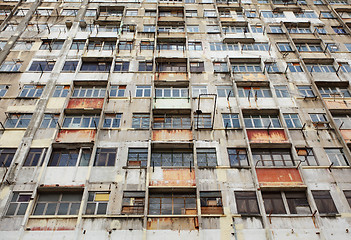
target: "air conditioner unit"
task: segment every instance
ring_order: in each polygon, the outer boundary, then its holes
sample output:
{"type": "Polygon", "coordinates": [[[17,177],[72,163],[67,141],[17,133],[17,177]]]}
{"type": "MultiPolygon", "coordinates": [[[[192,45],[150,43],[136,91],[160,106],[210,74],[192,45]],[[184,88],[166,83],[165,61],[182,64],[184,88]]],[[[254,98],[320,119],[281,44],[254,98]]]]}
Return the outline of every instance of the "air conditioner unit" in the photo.
{"type": "Polygon", "coordinates": [[[85,20],[80,20],[79,22],[79,26],[82,28],[86,28],[87,24],[85,20]]]}

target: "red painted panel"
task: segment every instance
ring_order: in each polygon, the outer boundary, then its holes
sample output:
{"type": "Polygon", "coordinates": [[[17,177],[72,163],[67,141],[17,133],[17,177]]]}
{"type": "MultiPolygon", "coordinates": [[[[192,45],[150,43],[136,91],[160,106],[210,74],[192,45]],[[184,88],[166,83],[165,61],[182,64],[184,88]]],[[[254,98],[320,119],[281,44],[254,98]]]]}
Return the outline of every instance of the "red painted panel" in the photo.
{"type": "Polygon", "coordinates": [[[96,109],[100,109],[103,107],[103,103],[104,99],[102,98],[73,98],[72,100],[71,98],[68,104],[67,109],[82,109],[89,108],[96,109]]]}
{"type": "Polygon", "coordinates": [[[289,186],[304,185],[298,169],[294,168],[257,168],[256,171],[258,179],[259,182],[261,186],[289,186]]]}
{"type": "Polygon", "coordinates": [[[96,130],[94,129],[90,129],[84,130],[80,129],[74,130],[76,129],[64,129],[60,130],[56,138],[56,142],[73,142],[71,143],[78,142],[94,142],[96,133],[96,130]]]}
{"type": "Polygon", "coordinates": [[[283,129],[273,129],[269,130],[263,129],[251,129],[247,130],[248,137],[250,141],[250,143],[287,143],[288,141],[285,133],[283,129]]]}

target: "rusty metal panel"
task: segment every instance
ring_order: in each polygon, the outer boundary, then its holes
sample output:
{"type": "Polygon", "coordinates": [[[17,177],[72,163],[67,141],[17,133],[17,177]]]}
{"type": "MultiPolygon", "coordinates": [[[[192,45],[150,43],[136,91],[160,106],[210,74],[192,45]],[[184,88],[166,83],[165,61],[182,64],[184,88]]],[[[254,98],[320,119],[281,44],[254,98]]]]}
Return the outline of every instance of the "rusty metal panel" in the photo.
{"type": "Polygon", "coordinates": [[[150,186],[195,186],[196,182],[195,181],[195,172],[194,170],[190,171],[190,169],[162,169],[163,174],[163,178],[159,180],[151,179],[150,182],[150,186]]]}
{"type": "Polygon", "coordinates": [[[262,129],[249,129],[248,131],[247,129],[247,134],[250,141],[250,143],[288,143],[287,137],[283,129],[274,129],[270,130],[262,129]]]}
{"type": "Polygon", "coordinates": [[[351,100],[341,100],[338,99],[334,100],[325,100],[326,106],[327,104],[328,109],[351,109],[351,100]]]}
{"type": "Polygon", "coordinates": [[[56,142],[67,142],[71,143],[80,142],[94,142],[96,133],[96,130],[94,129],[90,129],[84,130],[80,129],[74,130],[76,129],[64,129],[60,130],[56,138],[56,142]]]}
{"type": "Polygon", "coordinates": [[[256,170],[257,176],[260,186],[283,186],[281,187],[288,186],[304,186],[302,179],[298,170],[299,169],[293,168],[257,168],[256,170]]]}
{"type": "Polygon", "coordinates": [[[32,231],[60,231],[75,230],[76,225],[77,221],[77,218],[70,218],[66,219],[58,218],[48,218],[44,219],[30,218],[27,224],[26,229],[32,231]]]}
{"type": "Polygon", "coordinates": [[[235,79],[236,81],[251,82],[261,82],[268,81],[267,77],[264,74],[260,73],[249,73],[247,74],[239,74],[235,75],[235,79]]]}
{"type": "Polygon", "coordinates": [[[147,230],[175,230],[173,231],[182,230],[198,230],[198,221],[197,217],[193,217],[187,218],[186,217],[182,218],[177,218],[165,217],[163,218],[148,218],[147,225],[147,230]]]}
{"type": "Polygon", "coordinates": [[[188,81],[188,74],[186,73],[181,73],[176,72],[172,73],[158,73],[156,74],[157,76],[156,80],[164,81],[171,80],[181,80],[188,81]]]}
{"type": "Polygon", "coordinates": [[[349,144],[351,143],[351,129],[342,129],[344,130],[340,130],[342,136],[346,143],[349,144]]]}
{"type": "Polygon", "coordinates": [[[190,130],[153,130],[152,133],[152,140],[155,141],[191,141],[192,139],[192,131],[190,130]]]}
{"type": "Polygon", "coordinates": [[[201,207],[201,214],[223,214],[223,207],[220,207],[215,206],[211,207],[201,207]]]}
{"type": "Polygon", "coordinates": [[[68,104],[67,109],[87,109],[85,108],[94,109],[102,109],[103,105],[104,99],[100,98],[75,98],[70,100],[68,104]]]}

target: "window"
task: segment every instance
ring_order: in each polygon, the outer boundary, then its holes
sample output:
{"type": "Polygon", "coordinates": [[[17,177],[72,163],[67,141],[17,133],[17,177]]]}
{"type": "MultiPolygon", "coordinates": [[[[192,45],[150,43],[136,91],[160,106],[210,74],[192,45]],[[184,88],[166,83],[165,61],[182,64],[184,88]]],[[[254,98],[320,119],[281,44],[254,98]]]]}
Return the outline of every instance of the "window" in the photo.
{"type": "Polygon", "coordinates": [[[251,97],[258,98],[272,98],[272,94],[270,89],[268,88],[260,87],[239,87],[238,89],[239,97],[243,98],[244,97],[248,98],[249,100],[251,97]]]}
{"type": "Polygon", "coordinates": [[[130,65],[129,61],[116,61],[115,64],[114,68],[114,72],[128,72],[129,70],[129,65],[130,65]]]}
{"type": "Polygon", "coordinates": [[[187,28],[187,32],[192,33],[193,33],[201,31],[199,30],[199,26],[197,25],[188,25],[187,28]]]}
{"type": "Polygon", "coordinates": [[[144,25],[143,32],[149,32],[153,33],[156,32],[156,26],[154,25],[144,25]]]}
{"type": "Polygon", "coordinates": [[[5,128],[27,128],[30,122],[32,115],[33,114],[9,114],[8,118],[7,119],[5,124],[5,128]]]}
{"type": "Polygon", "coordinates": [[[284,86],[274,86],[275,92],[277,97],[280,98],[290,98],[290,96],[287,86],[283,85],[284,86]]]}
{"type": "Polygon", "coordinates": [[[6,149],[2,148],[4,149],[0,149],[0,167],[8,167],[10,166],[16,152],[16,149],[6,149]]]}
{"type": "Polygon", "coordinates": [[[204,10],[204,17],[217,17],[216,11],[214,10],[204,10]]]}
{"type": "MultiPolygon", "coordinates": [[[[20,51],[21,50],[27,50],[27,51],[31,49],[33,44],[33,42],[29,41],[17,41],[13,47],[12,50],[20,51]]],[[[1,49],[3,48],[2,46],[1,49]]]]}
{"type": "Polygon", "coordinates": [[[55,90],[52,97],[66,97],[68,94],[69,90],[69,86],[65,86],[59,85],[60,86],[56,86],[55,89],[55,90]]]}
{"type": "Polygon", "coordinates": [[[43,40],[41,47],[40,45],[40,50],[50,50],[48,51],[57,50],[61,50],[64,42],[62,41],[49,40],[45,40],[44,42],[43,40]]]}
{"type": "Polygon", "coordinates": [[[191,150],[189,149],[175,149],[171,150],[154,150],[152,151],[151,160],[151,166],[163,166],[180,167],[178,166],[190,167],[194,165],[193,162],[193,154],[191,150]]]}
{"type": "Polygon", "coordinates": [[[78,61],[66,61],[63,67],[62,71],[65,72],[75,72],[78,64],[78,61]]]}
{"type": "Polygon", "coordinates": [[[314,98],[316,97],[313,91],[311,86],[297,86],[297,88],[301,96],[302,97],[306,97],[304,98],[309,97],[314,98]]]}
{"type": "Polygon", "coordinates": [[[246,149],[234,148],[228,148],[228,154],[231,168],[232,167],[245,167],[249,166],[246,149]]]}
{"type": "Polygon", "coordinates": [[[268,214],[310,214],[311,210],[309,206],[305,192],[262,192],[262,195],[267,215],[268,214]]]}
{"type": "Polygon", "coordinates": [[[150,115],[148,114],[133,114],[132,123],[132,128],[139,129],[149,129],[150,117],[150,115]]]}
{"type": "Polygon", "coordinates": [[[129,148],[128,151],[128,161],[127,165],[129,166],[133,166],[146,167],[147,165],[148,153],[148,149],[146,148],[129,148]]]}
{"type": "Polygon", "coordinates": [[[175,33],[184,32],[184,26],[159,26],[158,28],[158,32],[161,33],[175,33]]]}
{"type": "Polygon", "coordinates": [[[278,66],[277,67],[277,63],[273,62],[273,63],[266,62],[265,65],[265,69],[267,72],[268,73],[278,73],[280,72],[278,66]]]}
{"type": "Polygon", "coordinates": [[[73,42],[70,49],[73,50],[84,50],[84,49],[86,42],[85,40],[73,40],[73,42]]]}
{"type": "Polygon", "coordinates": [[[285,18],[285,16],[283,12],[279,12],[265,11],[261,11],[262,16],[265,18],[285,18]]]}
{"type": "Polygon", "coordinates": [[[127,85],[111,85],[110,90],[109,97],[123,97],[125,96],[126,86],[127,85]]]}
{"type": "Polygon", "coordinates": [[[345,44],[345,46],[350,53],[351,51],[351,44],[345,44]]]}
{"type": "Polygon", "coordinates": [[[64,9],[62,10],[60,15],[63,16],[77,16],[78,12],[78,9],[64,9]]]}
{"type": "Polygon", "coordinates": [[[280,128],[281,126],[279,119],[277,115],[245,115],[244,117],[244,121],[246,128],[269,128],[267,127],[276,128],[280,128]]]}
{"type": "Polygon", "coordinates": [[[85,214],[90,215],[102,215],[106,214],[107,210],[108,203],[109,199],[109,192],[89,192],[86,210],[85,214]]]}
{"type": "Polygon", "coordinates": [[[257,17],[256,11],[254,10],[246,10],[245,13],[246,17],[250,18],[254,18],[257,17]]]}
{"type": "Polygon", "coordinates": [[[105,94],[106,88],[102,87],[90,87],[80,86],[76,86],[74,89],[72,96],[72,97],[81,98],[104,98],[105,94]]]}
{"type": "Polygon", "coordinates": [[[339,48],[337,44],[333,43],[327,43],[326,45],[329,51],[332,52],[338,52],[339,50],[339,48]]]}
{"type": "Polygon", "coordinates": [[[350,207],[351,207],[351,190],[345,190],[342,192],[344,192],[346,199],[347,200],[350,207]]]}
{"type": "Polygon", "coordinates": [[[133,48],[133,42],[131,41],[120,41],[118,45],[118,50],[130,50],[130,52],[133,48]]]}
{"type": "Polygon", "coordinates": [[[185,43],[179,42],[180,43],[173,42],[175,43],[167,43],[169,42],[165,43],[159,42],[157,45],[157,50],[175,50],[184,51],[185,47],[185,43]]]}
{"type": "Polygon", "coordinates": [[[64,119],[63,126],[61,127],[66,128],[97,128],[97,127],[99,123],[99,115],[66,115],[64,119]]]}
{"type": "Polygon", "coordinates": [[[140,62],[142,61],[139,62],[138,71],[153,71],[153,64],[152,62],[144,61],[140,62]]]}
{"type": "Polygon", "coordinates": [[[103,44],[102,50],[107,50],[114,51],[116,47],[116,41],[104,41],[103,44]]]}
{"type": "Polygon", "coordinates": [[[40,193],[34,210],[32,215],[78,215],[79,210],[82,196],[82,193],[78,192],[74,192],[60,193],[53,192],[51,193],[40,193]]]}
{"type": "Polygon", "coordinates": [[[19,25],[16,24],[6,24],[5,28],[2,30],[7,32],[12,31],[16,31],[17,30],[17,26],[19,25]]]}
{"type": "Polygon", "coordinates": [[[106,16],[121,17],[123,14],[123,10],[116,8],[115,8],[108,6],[100,6],[100,12],[99,16],[106,16]]]}
{"type": "Polygon", "coordinates": [[[332,29],[333,29],[335,33],[340,34],[346,34],[347,33],[345,29],[341,26],[333,26],[332,29]]]}
{"type": "Polygon", "coordinates": [[[213,167],[217,166],[216,148],[197,148],[197,165],[200,167],[213,167]]]}
{"type": "Polygon", "coordinates": [[[98,148],[96,152],[96,154],[94,162],[94,166],[115,166],[116,157],[117,149],[115,148],[98,148]]]}
{"type": "Polygon", "coordinates": [[[315,29],[319,34],[327,34],[327,32],[323,26],[316,26],[315,29]]]}
{"type": "Polygon", "coordinates": [[[198,73],[202,73],[204,70],[204,62],[190,62],[190,72],[198,73]]]}
{"type": "Polygon", "coordinates": [[[45,114],[41,124],[40,128],[56,128],[57,122],[58,124],[59,114],[45,114]]]}
{"type": "Polygon", "coordinates": [[[225,34],[228,33],[245,33],[249,32],[248,28],[243,26],[224,26],[223,25],[222,30],[225,34]]]}
{"type": "Polygon", "coordinates": [[[103,42],[99,41],[89,40],[88,47],[87,45],[87,50],[93,50],[100,51],[103,45],[103,42]]]}
{"type": "Polygon", "coordinates": [[[170,115],[165,114],[161,115],[154,115],[153,128],[154,129],[191,129],[191,119],[190,115],[170,115]]]}
{"type": "Polygon", "coordinates": [[[296,47],[298,51],[303,52],[321,52],[323,51],[321,46],[320,45],[320,44],[304,43],[296,43],[296,47]]]}
{"type": "Polygon", "coordinates": [[[97,10],[95,9],[87,9],[85,13],[85,16],[90,17],[95,17],[97,14],[97,10]]]}
{"type": "Polygon", "coordinates": [[[350,73],[351,71],[351,66],[347,63],[338,63],[339,67],[342,71],[346,73],[350,73]]]}
{"type": "Polygon", "coordinates": [[[329,18],[327,19],[335,18],[331,12],[320,12],[320,16],[323,18],[329,18]]]}
{"type": "MultiPolygon", "coordinates": [[[[15,13],[14,15],[17,16],[24,16],[28,13],[29,9],[25,9],[21,8],[22,9],[18,9],[15,13]]],[[[3,14],[1,15],[7,15],[12,12],[10,11],[12,10],[6,10],[10,12],[9,13],[3,14]]]]}
{"type": "Polygon", "coordinates": [[[45,158],[46,150],[45,148],[41,149],[42,148],[31,148],[26,158],[23,166],[36,166],[45,158]]]}
{"type": "Polygon", "coordinates": [[[197,11],[198,10],[186,10],[186,17],[197,17],[198,16],[197,11]]]}
{"type": "Polygon", "coordinates": [[[212,128],[212,121],[211,114],[209,113],[203,113],[201,114],[195,114],[194,119],[195,122],[194,122],[196,129],[205,128],[212,128]]]}
{"type": "Polygon", "coordinates": [[[288,67],[291,73],[292,72],[303,72],[303,70],[300,64],[301,63],[295,63],[289,62],[291,63],[287,63],[288,67]]]}
{"type": "Polygon", "coordinates": [[[95,62],[83,61],[81,67],[80,71],[89,72],[109,72],[111,67],[111,62],[95,62]]]}
{"type": "Polygon", "coordinates": [[[241,49],[244,51],[270,51],[270,47],[268,43],[249,43],[247,44],[241,44],[241,49]]]}
{"type": "Polygon", "coordinates": [[[294,13],[296,18],[317,18],[317,16],[314,11],[303,11],[301,12],[296,12],[294,13]]]}
{"type": "Polygon", "coordinates": [[[219,191],[200,191],[201,215],[202,214],[223,214],[223,208],[221,192],[219,191]]]}
{"type": "Polygon", "coordinates": [[[239,49],[239,45],[237,44],[230,44],[219,42],[210,42],[210,50],[213,51],[234,51],[234,50],[238,51],[239,49]]]}
{"type": "Polygon", "coordinates": [[[253,160],[254,160],[256,166],[294,166],[295,164],[293,159],[292,158],[291,154],[290,149],[252,149],[253,160]]]}
{"type": "Polygon", "coordinates": [[[337,214],[338,212],[329,191],[327,190],[312,190],[312,194],[316,204],[318,210],[320,214],[337,214]]]}
{"type": "Polygon", "coordinates": [[[167,88],[156,88],[155,93],[155,97],[158,98],[188,98],[188,88],[176,88],[171,87],[167,88]]]}
{"type": "Polygon", "coordinates": [[[323,1],[321,0],[317,0],[313,1],[315,5],[324,5],[323,1]]]}
{"type": "MultiPolygon", "coordinates": [[[[91,27],[91,25],[89,25],[90,31],[91,32],[95,31],[95,28],[97,32],[103,32],[116,33],[120,30],[119,25],[113,25],[109,24],[103,25],[99,24],[101,25],[97,25],[97,29],[94,25],[94,27],[91,27]]],[[[115,48],[115,42],[113,42],[113,46],[111,46],[111,48],[108,47],[103,50],[114,50],[115,48]]]]}
{"type": "Polygon", "coordinates": [[[151,95],[151,86],[142,86],[138,85],[140,86],[136,86],[136,97],[150,97],[151,95]]]}
{"type": "Polygon", "coordinates": [[[192,97],[195,98],[199,97],[200,94],[207,94],[207,86],[192,86],[192,97]]]}
{"type": "Polygon", "coordinates": [[[103,128],[119,128],[120,126],[122,114],[106,114],[104,119],[103,128]]]}
{"type": "Polygon", "coordinates": [[[46,71],[48,72],[52,71],[55,64],[55,62],[53,61],[33,61],[28,71],[37,71],[42,72],[46,71]]]}
{"type": "Polygon", "coordinates": [[[234,193],[235,195],[237,210],[239,214],[260,214],[256,194],[256,192],[252,191],[235,191],[234,193]]]}
{"type": "Polygon", "coordinates": [[[314,114],[309,114],[310,117],[312,121],[312,123],[317,124],[324,123],[328,123],[328,121],[326,115],[323,113],[312,113],[314,114]]]}
{"type": "Polygon", "coordinates": [[[288,27],[288,32],[291,33],[303,34],[312,33],[311,29],[307,27],[306,28],[300,27],[290,27],[289,29],[288,27]]]}
{"type": "Polygon", "coordinates": [[[24,98],[36,98],[40,97],[43,91],[43,87],[45,86],[38,85],[40,86],[28,85],[24,85],[20,94],[19,93],[19,97],[24,98]]]}
{"type": "Polygon", "coordinates": [[[217,93],[218,97],[223,97],[225,98],[234,97],[234,92],[232,86],[217,86],[217,93]]]}
{"type": "Polygon", "coordinates": [[[350,93],[347,88],[333,87],[319,87],[319,91],[322,97],[325,98],[338,98],[351,97],[350,93]]]}
{"type": "Polygon", "coordinates": [[[156,11],[154,10],[145,10],[144,16],[156,16],[156,11]]]}
{"type": "Polygon", "coordinates": [[[351,129],[351,116],[349,115],[337,115],[333,117],[335,118],[334,119],[336,124],[339,128],[340,129],[351,129]]]}
{"type": "Polygon", "coordinates": [[[251,32],[254,33],[263,33],[263,29],[261,25],[253,25],[255,26],[251,26],[251,32]]]}
{"type": "Polygon", "coordinates": [[[124,191],[123,194],[122,205],[122,209],[121,213],[123,214],[130,215],[144,215],[145,196],[145,192],[143,191],[124,191]]]}
{"type": "Polygon", "coordinates": [[[126,14],[124,15],[129,16],[137,16],[138,14],[138,10],[126,10],[126,14]]]}
{"type": "Polygon", "coordinates": [[[233,63],[232,66],[232,71],[235,73],[239,73],[256,72],[262,72],[261,65],[259,64],[247,64],[243,63],[237,64],[233,63]]]}
{"type": "Polygon", "coordinates": [[[328,158],[333,166],[349,166],[348,160],[347,159],[344,153],[343,149],[339,148],[326,148],[325,151],[328,157],[328,158]]]}
{"type": "Polygon", "coordinates": [[[8,85],[0,85],[0,97],[6,96],[4,95],[6,94],[9,87],[8,85]]]}
{"type": "Polygon", "coordinates": [[[223,124],[226,129],[229,128],[240,128],[240,123],[238,114],[222,114],[223,122],[223,124]]]}
{"type": "Polygon", "coordinates": [[[2,63],[0,67],[0,72],[18,72],[20,69],[22,65],[22,62],[14,61],[6,61],[2,63]]]}
{"type": "Polygon", "coordinates": [[[196,197],[195,193],[191,192],[179,192],[157,193],[158,192],[153,193],[151,192],[149,196],[149,215],[179,215],[196,214],[196,197]]]}
{"type": "Polygon", "coordinates": [[[289,43],[277,43],[277,44],[279,51],[284,52],[288,52],[293,51],[289,43]]]}
{"type": "Polygon", "coordinates": [[[28,205],[29,202],[31,197],[31,193],[25,193],[17,192],[13,192],[13,194],[8,208],[6,214],[6,216],[21,216],[25,215],[28,205]]]}
{"type": "Polygon", "coordinates": [[[213,62],[213,66],[215,74],[216,73],[227,73],[228,71],[228,66],[226,62],[213,62]]]}
{"type": "Polygon", "coordinates": [[[76,166],[78,162],[80,166],[89,166],[89,162],[91,157],[92,148],[81,147],[83,148],[71,149],[54,149],[52,153],[51,157],[49,161],[48,166],[59,167],[67,167],[76,166]],[[80,155],[80,160],[79,158],[80,155]]]}
{"type": "Polygon", "coordinates": [[[307,166],[317,166],[320,164],[318,164],[313,152],[312,148],[296,148],[297,154],[298,155],[302,165],[307,166]]]}
{"type": "Polygon", "coordinates": [[[154,50],[154,42],[152,41],[141,41],[140,44],[140,50],[154,50]]]}
{"type": "Polygon", "coordinates": [[[270,26],[271,33],[283,33],[283,31],[281,27],[279,26],[270,26]]]}
{"type": "Polygon", "coordinates": [[[285,121],[288,128],[302,128],[302,125],[299,117],[298,114],[283,114],[284,116],[285,121]]]}
{"type": "Polygon", "coordinates": [[[181,17],[185,16],[183,15],[183,11],[181,10],[174,10],[170,11],[160,10],[159,13],[159,17],[181,17]]]}

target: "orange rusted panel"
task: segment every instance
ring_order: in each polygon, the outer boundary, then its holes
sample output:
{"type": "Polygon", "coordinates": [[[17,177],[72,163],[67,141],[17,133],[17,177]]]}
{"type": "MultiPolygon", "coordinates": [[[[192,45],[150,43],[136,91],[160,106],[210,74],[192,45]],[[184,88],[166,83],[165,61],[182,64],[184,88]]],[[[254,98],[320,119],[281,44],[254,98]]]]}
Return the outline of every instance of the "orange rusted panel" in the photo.
{"type": "Polygon", "coordinates": [[[103,107],[103,103],[104,99],[100,98],[75,98],[70,100],[68,104],[67,109],[84,109],[88,108],[93,109],[100,109],[103,107]]]}
{"type": "Polygon", "coordinates": [[[193,169],[190,173],[190,169],[186,168],[188,169],[162,169],[163,173],[162,175],[162,179],[156,179],[154,178],[150,180],[150,186],[195,186],[195,172],[193,169]]]}
{"type": "Polygon", "coordinates": [[[340,134],[344,137],[343,138],[347,144],[350,144],[351,142],[351,129],[343,129],[339,131],[342,133],[340,134]]]}
{"type": "Polygon", "coordinates": [[[242,81],[246,81],[248,82],[252,81],[257,82],[267,81],[268,80],[266,76],[264,74],[258,73],[251,73],[249,74],[241,74],[242,80],[242,81]]]}
{"type": "Polygon", "coordinates": [[[197,226],[198,222],[197,217],[193,217],[187,218],[186,217],[182,218],[177,218],[165,217],[163,218],[149,218],[147,222],[147,230],[172,230],[176,231],[181,230],[197,230],[198,228],[197,226]]]}
{"type": "Polygon", "coordinates": [[[256,171],[258,179],[260,186],[302,186],[304,185],[298,169],[294,168],[257,168],[256,171]]]}
{"type": "Polygon", "coordinates": [[[283,129],[274,129],[270,130],[262,129],[251,129],[247,130],[248,137],[250,141],[250,143],[287,143],[288,141],[285,133],[283,129]]]}
{"type": "Polygon", "coordinates": [[[201,207],[201,214],[223,214],[223,208],[221,207],[214,206],[212,207],[201,207]]]}
{"type": "Polygon", "coordinates": [[[161,81],[174,80],[179,80],[177,81],[182,80],[186,81],[188,80],[188,76],[187,73],[181,73],[176,72],[172,73],[156,73],[157,77],[156,79],[161,81]]]}
{"type": "Polygon", "coordinates": [[[33,218],[28,221],[26,229],[30,230],[31,231],[60,231],[75,230],[77,219],[77,218],[62,219],[58,218],[54,218],[38,219],[33,218]]]}
{"type": "Polygon", "coordinates": [[[153,130],[152,135],[152,140],[155,141],[191,141],[192,139],[192,131],[190,130],[153,130]]]}
{"type": "Polygon", "coordinates": [[[351,100],[342,100],[336,99],[335,101],[333,100],[325,100],[326,106],[327,104],[328,109],[351,109],[351,100]]]}
{"type": "Polygon", "coordinates": [[[76,129],[64,129],[60,130],[56,138],[56,142],[67,142],[71,143],[80,142],[94,142],[96,133],[96,130],[94,129],[83,129],[85,130],[80,129],[74,130],[76,129]]]}

